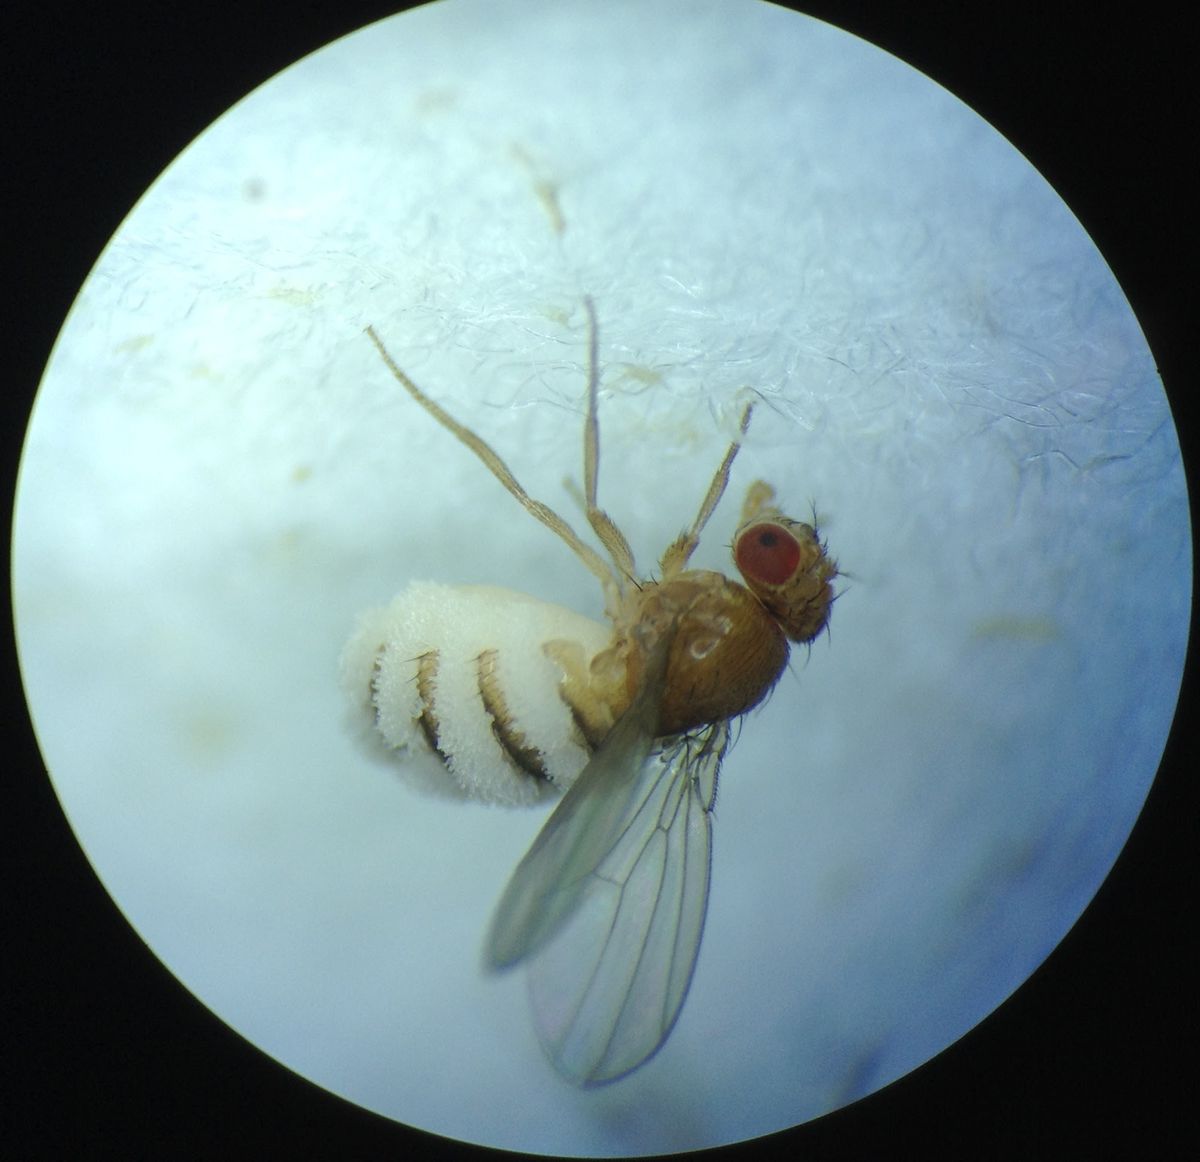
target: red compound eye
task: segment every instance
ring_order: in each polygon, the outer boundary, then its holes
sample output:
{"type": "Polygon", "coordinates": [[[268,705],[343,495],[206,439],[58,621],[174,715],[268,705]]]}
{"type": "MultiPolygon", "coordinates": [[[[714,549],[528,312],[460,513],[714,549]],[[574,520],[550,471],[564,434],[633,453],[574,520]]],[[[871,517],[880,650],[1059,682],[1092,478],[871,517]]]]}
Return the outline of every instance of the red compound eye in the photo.
{"type": "Polygon", "coordinates": [[[794,574],[799,564],[801,552],[799,543],[789,530],[776,523],[765,522],[752,525],[739,536],[735,548],[735,563],[745,578],[764,584],[779,585],[789,580],[794,574]]]}

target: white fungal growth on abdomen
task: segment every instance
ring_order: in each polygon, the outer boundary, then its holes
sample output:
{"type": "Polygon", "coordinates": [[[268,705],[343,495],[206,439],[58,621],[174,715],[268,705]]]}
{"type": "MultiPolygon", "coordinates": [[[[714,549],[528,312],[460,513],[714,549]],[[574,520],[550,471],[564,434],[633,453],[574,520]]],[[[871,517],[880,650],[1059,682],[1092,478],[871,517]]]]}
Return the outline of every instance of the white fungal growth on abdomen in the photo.
{"type": "Polygon", "coordinates": [[[459,786],[471,797],[503,804],[531,803],[568,787],[582,770],[590,754],[570,707],[561,694],[562,669],[542,649],[547,642],[576,643],[588,661],[612,642],[611,628],[557,605],[502,588],[414,582],[384,607],[364,613],[341,658],[342,681],[366,727],[375,731],[389,749],[433,751],[459,786]]]}

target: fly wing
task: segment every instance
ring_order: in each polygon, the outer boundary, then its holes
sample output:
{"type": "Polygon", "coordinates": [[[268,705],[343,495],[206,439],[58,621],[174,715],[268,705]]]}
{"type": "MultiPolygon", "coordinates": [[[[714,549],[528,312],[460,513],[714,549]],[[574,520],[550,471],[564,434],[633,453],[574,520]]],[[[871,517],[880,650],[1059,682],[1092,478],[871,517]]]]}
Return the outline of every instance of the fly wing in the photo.
{"type": "Polygon", "coordinates": [[[691,979],[704,925],[709,879],[711,817],[719,767],[729,741],[728,723],[656,743],[653,738],[669,639],[653,650],[639,694],[558,806],[515,871],[496,910],[487,940],[485,961],[496,970],[527,960],[535,1021],[543,1044],[559,1071],[582,1085],[615,1080],[644,1062],[666,1039],[679,1013],[691,979]]]}
{"type": "Polygon", "coordinates": [[[618,1079],[645,1062],[664,1043],[676,1021],[690,985],[704,927],[710,876],[711,818],[719,766],[729,740],[729,724],[721,722],[698,735],[669,739],[640,763],[619,825],[608,835],[609,849],[577,893],[574,908],[529,966],[529,987],[535,1022],[542,1044],[560,1072],[579,1084],[596,1084],[618,1079]]]}
{"type": "Polygon", "coordinates": [[[663,634],[648,656],[643,683],[628,708],[564,796],[513,873],[493,915],[485,947],[485,966],[495,970],[508,968],[540,950],[579,904],[592,876],[631,820],[645,763],[652,750],[672,634],[663,634]]]}

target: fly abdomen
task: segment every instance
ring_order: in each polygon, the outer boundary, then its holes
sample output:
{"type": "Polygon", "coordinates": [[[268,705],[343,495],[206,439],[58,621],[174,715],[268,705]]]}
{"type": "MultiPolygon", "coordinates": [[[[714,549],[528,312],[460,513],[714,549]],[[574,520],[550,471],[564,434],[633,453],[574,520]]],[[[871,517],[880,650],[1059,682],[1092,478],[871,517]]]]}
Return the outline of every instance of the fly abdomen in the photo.
{"type": "Polygon", "coordinates": [[[611,629],[566,609],[504,589],[413,583],[386,607],[365,613],[342,658],[342,681],[362,713],[361,725],[389,750],[429,751],[466,795],[492,802],[529,804],[571,784],[590,756],[562,692],[563,670],[545,643],[559,643],[583,664],[611,643],[611,629]]]}
{"type": "MultiPolygon", "coordinates": [[[[434,700],[439,662],[439,653],[435,650],[428,650],[416,659],[416,685],[421,708],[417,721],[431,750],[444,762],[448,760],[440,745],[437,713],[434,700]]],[[[377,689],[376,693],[377,705],[376,721],[379,722],[377,689]]]]}
{"type": "Polygon", "coordinates": [[[530,743],[526,736],[517,726],[507,703],[499,673],[499,652],[495,648],[483,651],[476,660],[479,691],[484,708],[491,719],[494,736],[515,766],[537,779],[546,781],[550,778],[539,749],[530,743]]]}

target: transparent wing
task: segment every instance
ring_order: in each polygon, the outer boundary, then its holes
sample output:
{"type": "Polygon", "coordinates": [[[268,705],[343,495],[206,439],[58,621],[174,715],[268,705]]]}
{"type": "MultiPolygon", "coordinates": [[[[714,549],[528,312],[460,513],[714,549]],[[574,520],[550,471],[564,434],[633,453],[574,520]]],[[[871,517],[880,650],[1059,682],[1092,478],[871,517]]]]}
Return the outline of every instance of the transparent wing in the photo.
{"type": "Polygon", "coordinates": [[[496,970],[509,967],[539,951],[578,906],[592,876],[630,821],[644,767],[653,747],[653,715],[647,713],[651,699],[647,683],[563,797],[513,873],[493,915],[485,950],[486,965],[496,970]]]}
{"type": "Polygon", "coordinates": [[[652,735],[661,688],[663,658],[652,658],[642,690],[553,813],[513,875],[496,910],[487,941],[486,960],[491,968],[504,968],[526,960],[535,1021],[541,1041],[560,1073],[583,1085],[615,1080],[640,1065],[662,1045],[674,1024],[687,993],[703,930],[709,882],[711,815],[720,764],[730,741],[728,723],[654,743],[652,735]]]}
{"type": "Polygon", "coordinates": [[[711,814],[719,765],[729,739],[728,725],[721,722],[697,737],[669,740],[671,745],[651,753],[639,767],[626,818],[612,839],[612,848],[586,881],[575,908],[549,942],[529,963],[529,986],[535,1022],[542,1044],[562,1074],[587,1085],[615,1080],[639,1066],[659,1049],[675,1024],[690,985],[705,922],[710,872],[711,814]]]}

